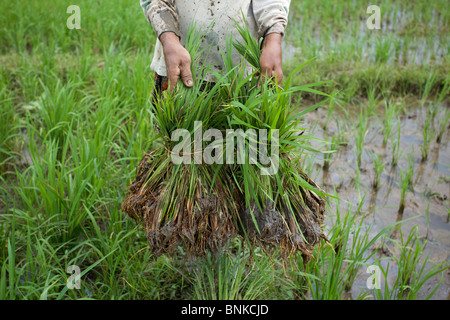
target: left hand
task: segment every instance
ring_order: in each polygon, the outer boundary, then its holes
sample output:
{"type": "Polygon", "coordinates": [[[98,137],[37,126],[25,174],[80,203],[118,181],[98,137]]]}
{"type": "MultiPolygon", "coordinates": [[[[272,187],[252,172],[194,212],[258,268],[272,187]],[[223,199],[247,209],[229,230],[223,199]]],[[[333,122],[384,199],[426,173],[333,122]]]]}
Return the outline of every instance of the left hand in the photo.
{"type": "Polygon", "coordinates": [[[262,50],[260,59],[261,71],[261,76],[264,77],[275,78],[275,74],[279,86],[283,78],[282,65],[282,54],[281,43],[282,35],[278,33],[271,33],[266,35],[263,41],[262,46],[262,50]]]}

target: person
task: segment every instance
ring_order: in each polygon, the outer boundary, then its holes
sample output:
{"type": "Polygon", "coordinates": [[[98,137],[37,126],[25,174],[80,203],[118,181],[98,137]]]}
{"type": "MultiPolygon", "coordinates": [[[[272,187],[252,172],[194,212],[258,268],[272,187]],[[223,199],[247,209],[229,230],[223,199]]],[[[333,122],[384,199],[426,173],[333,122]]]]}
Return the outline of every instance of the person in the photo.
{"type": "MultiPolygon", "coordinates": [[[[122,206],[122,210],[132,217],[138,219],[142,218],[149,242],[149,248],[155,256],[171,252],[181,244],[185,244],[185,252],[202,255],[208,250],[223,249],[228,240],[238,233],[265,245],[276,246],[285,254],[301,251],[305,262],[312,257],[313,247],[322,239],[327,240],[321,228],[325,210],[325,200],[315,193],[321,188],[302,172],[299,165],[284,166],[285,173],[266,182],[268,198],[259,203],[246,199],[247,189],[241,191],[239,177],[229,180],[229,170],[215,171],[212,181],[208,175],[212,167],[202,166],[202,170],[190,170],[191,166],[171,165],[168,161],[170,139],[160,139],[166,146],[162,148],[158,146],[144,156],[139,165],[136,178],[129,187],[129,193],[122,206]],[[284,186],[293,190],[280,197],[276,193],[281,180],[284,186]],[[302,185],[293,182],[293,176],[301,177],[302,185]],[[175,183],[189,183],[179,189],[175,183]],[[277,197],[269,200],[271,192],[277,197]],[[312,188],[303,187],[306,181],[312,188]],[[272,182],[277,188],[268,187],[272,182]]],[[[151,109],[159,117],[154,121],[155,129],[159,133],[158,123],[165,125],[162,135],[166,138],[172,133],[173,124],[178,124],[183,117],[199,104],[190,104],[188,99],[196,95],[197,91],[183,92],[177,96],[181,100],[179,104],[164,104],[165,95],[159,95],[160,91],[173,88],[179,80],[187,87],[192,87],[195,80],[202,95],[214,81],[214,75],[226,71],[222,54],[230,55],[234,65],[239,65],[242,59],[237,49],[226,52],[229,37],[239,42],[241,37],[236,23],[249,31],[256,40],[261,40],[260,72],[263,77],[271,77],[281,83],[283,77],[281,41],[287,24],[290,1],[284,0],[140,0],[141,6],[157,37],[151,68],[155,73],[155,89],[151,109]],[[191,71],[191,57],[184,47],[189,29],[194,24],[202,32],[201,59],[213,71],[202,75],[202,79],[193,79],[191,71]],[[182,107],[184,112],[167,112],[159,106],[182,107]],[[170,120],[158,122],[167,115],[170,120]]],[[[183,128],[193,129],[194,117],[187,117],[186,123],[182,123],[183,128]]],[[[216,105],[209,100],[205,102],[220,109],[223,105],[220,100],[216,105]]],[[[205,94],[199,98],[214,99],[214,95],[205,94]]],[[[243,167],[235,167],[238,177],[243,171],[243,167]]],[[[229,124],[227,120],[222,120],[220,129],[229,124]]],[[[285,102],[278,98],[274,108],[285,102]]],[[[283,159],[287,162],[293,161],[286,154],[283,159]]],[[[211,119],[216,112],[204,114],[211,119]]],[[[251,66],[247,64],[248,74],[252,73],[251,66]]],[[[197,118],[205,108],[194,114],[197,118]]],[[[273,90],[273,94],[279,94],[282,90],[273,90]]],[[[221,92],[216,91],[219,100],[221,92]]],[[[281,126],[287,123],[286,117],[281,126]]]]}
{"type": "MultiPolygon", "coordinates": [[[[147,20],[153,28],[157,37],[151,68],[155,73],[155,84],[158,90],[172,89],[180,78],[185,87],[192,87],[194,81],[191,71],[191,58],[184,46],[188,30],[194,20],[201,31],[207,31],[201,48],[207,46],[211,48],[204,59],[214,71],[221,72],[224,68],[222,54],[226,49],[226,40],[231,36],[235,39],[241,38],[235,26],[236,22],[243,27],[247,24],[251,33],[255,39],[263,38],[260,61],[262,76],[267,77],[276,77],[279,85],[283,79],[282,64],[282,51],[281,42],[287,25],[290,1],[286,0],[176,0],[139,0],[147,20]]],[[[233,65],[239,63],[241,56],[233,50],[232,57],[233,65]]],[[[202,80],[213,83],[215,77],[209,72],[202,80]]],[[[250,74],[251,67],[247,67],[250,74]]]]}

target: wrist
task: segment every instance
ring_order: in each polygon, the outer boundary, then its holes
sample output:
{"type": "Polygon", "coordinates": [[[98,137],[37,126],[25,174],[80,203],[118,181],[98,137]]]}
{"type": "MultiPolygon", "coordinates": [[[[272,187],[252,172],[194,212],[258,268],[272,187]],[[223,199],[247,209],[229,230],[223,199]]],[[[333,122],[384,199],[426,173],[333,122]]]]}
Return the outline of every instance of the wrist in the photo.
{"type": "Polygon", "coordinates": [[[272,46],[276,45],[277,46],[281,46],[282,36],[282,34],[278,33],[270,33],[265,36],[262,44],[262,48],[266,47],[267,46],[272,46]]]}
{"type": "Polygon", "coordinates": [[[180,39],[174,32],[170,31],[165,31],[167,32],[163,32],[160,36],[159,39],[163,46],[163,47],[174,44],[180,44],[180,39]]]}

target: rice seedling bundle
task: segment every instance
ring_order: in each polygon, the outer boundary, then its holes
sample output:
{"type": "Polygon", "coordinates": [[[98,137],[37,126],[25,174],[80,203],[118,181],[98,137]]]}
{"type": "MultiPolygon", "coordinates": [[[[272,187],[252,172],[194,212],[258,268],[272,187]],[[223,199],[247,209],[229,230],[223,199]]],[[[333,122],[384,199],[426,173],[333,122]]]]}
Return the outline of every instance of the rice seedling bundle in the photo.
{"type": "MultiPolygon", "coordinates": [[[[246,29],[239,29],[243,42],[234,42],[230,39],[223,57],[226,70],[221,74],[215,73],[216,82],[206,85],[197,80],[192,88],[178,87],[172,92],[163,92],[161,98],[153,100],[152,107],[159,133],[151,149],[141,161],[135,181],[130,185],[128,198],[124,201],[122,209],[133,218],[142,221],[148,237],[151,251],[157,255],[169,252],[182,244],[189,254],[202,254],[207,250],[220,250],[228,240],[239,233],[251,242],[280,248],[282,253],[302,252],[307,261],[311,257],[313,247],[322,239],[327,240],[321,229],[325,208],[325,193],[302,171],[302,159],[305,152],[315,152],[308,141],[314,138],[307,135],[299,125],[303,115],[316,108],[327,100],[297,113],[291,102],[293,93],[303,91],[324,94],[312,88],[321,82],[291,88],[289,77],[284,89],[275,85],[271,79],[258,79],[260,44],[255,41],[246,29]],[[245,58],[238,66],[232,66],[231,55],[233,47],[245,58]],[[251,74],[246,74],[246,63],[251,64],[255,71],[251,74]],[[180,161],[173,161],[174,151],[179,157],[180,161]]],[[[203,74],[212,71],[200,61],[199,45],[203,36],[192,28],[186,42],[186,49],[190,52],[193,63],[192,71],[195,79],[201,79],[203,74]]]]}

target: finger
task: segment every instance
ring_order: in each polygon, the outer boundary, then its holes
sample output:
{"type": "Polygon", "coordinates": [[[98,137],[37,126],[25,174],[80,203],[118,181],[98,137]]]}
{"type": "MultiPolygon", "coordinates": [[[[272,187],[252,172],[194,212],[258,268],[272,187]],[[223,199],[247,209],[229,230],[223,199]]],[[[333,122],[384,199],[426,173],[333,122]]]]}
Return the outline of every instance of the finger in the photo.
{"type": "Polygon", "coordinates": [[[272,68],[266,67],[262,67],[261,74],[261,75],[263,79],[272,77],[272,68]]]}
{"type": "Polygon", "coordinates": [[[186,61],[181,67],[181,78],[185,86],[190,87],[194,86],[193,85],[193,79],[190,67],[190,61],[188,62],[186,61]]]}
{"type": "Polygon", "coordinates": [[[263,70],[262,68],[260,82],[265,82],[267,78],[268,79],[272,78],[273,74],[272,69],[270,68],[264,68],[263,70]]]}
{"type": "Polygon", "coordinates": [[[179,78],[180,72],[179,68],[175,68],[177,69],[172,69],[168,70],[169,89],[171,92],[173,89],[176,85],[179,78]]]}
{"type": "Polygon", "coordinates": [[[278,85],[281,85],[281,83],[283,79],[284,76],[282,71],[283,70],[279,69],[275,71],[277,81],[278,85]]]}

